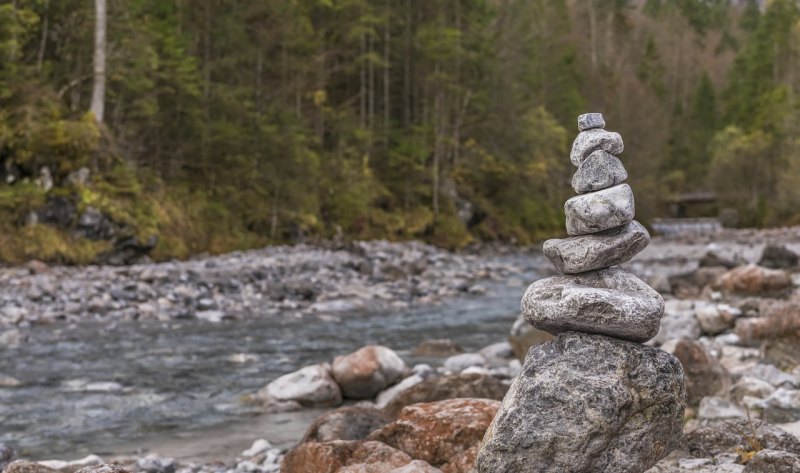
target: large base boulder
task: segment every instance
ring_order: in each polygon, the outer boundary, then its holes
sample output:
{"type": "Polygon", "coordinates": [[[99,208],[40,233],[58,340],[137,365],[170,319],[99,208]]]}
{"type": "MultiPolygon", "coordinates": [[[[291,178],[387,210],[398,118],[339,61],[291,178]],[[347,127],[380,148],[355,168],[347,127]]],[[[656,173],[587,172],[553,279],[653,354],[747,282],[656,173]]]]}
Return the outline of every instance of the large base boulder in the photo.
{"type": "Polygon", "coordinates": [[[520,374],[511,387],[496,417],[486,433],[477,461],[478,472],[553,473],[561,472],[582,473],[643,473],[667,455],[681,440],[685,398],[684,375],[680,363],[675,357],[655,348],[597,335],[570,332],[561,334],[553,341],[532,348],[520,374]]]}

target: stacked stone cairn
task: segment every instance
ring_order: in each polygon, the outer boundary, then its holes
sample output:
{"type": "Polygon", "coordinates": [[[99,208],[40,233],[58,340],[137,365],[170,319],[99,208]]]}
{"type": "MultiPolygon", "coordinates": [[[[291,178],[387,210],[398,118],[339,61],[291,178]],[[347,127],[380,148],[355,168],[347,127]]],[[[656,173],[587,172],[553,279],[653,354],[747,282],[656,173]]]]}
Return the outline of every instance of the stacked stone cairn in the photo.
{"type": "Polygon", "coordinates": [[[606,131],[603,116],[595,112],[578,117],[579,133],[573,145],[570,158],[577,169],[571,183],[578,195],[565,203],[567,238],[551,240],[544,243],[544,253],[563,274],[531,283],[522,299],[522,310],[529,324],[557,336],[554,340],[530,348],[520,375],[515,379],[483,441],[478,458],[479,473],[640,473],[648,470],[677,446],[681,439],[685,397],[684,373],[678,359],[661,350],[640,344],[656,336],[664,310],[663,298],[644,282],[619,266],[647,247],[651,236],[634,218],[634,200],[625,169],[618,156],[624,149],[620,134],[606,131]]]}

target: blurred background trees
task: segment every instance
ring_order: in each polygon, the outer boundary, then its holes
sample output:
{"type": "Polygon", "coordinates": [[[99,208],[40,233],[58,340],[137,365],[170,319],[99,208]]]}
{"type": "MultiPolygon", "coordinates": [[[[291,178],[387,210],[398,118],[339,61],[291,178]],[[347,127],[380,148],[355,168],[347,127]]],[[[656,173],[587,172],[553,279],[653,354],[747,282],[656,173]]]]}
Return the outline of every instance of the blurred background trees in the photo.
{"type": "Polygon", "coordinates": [[[45,211],[57,199],[68,199],[78,219],[91,206],[137,239],[158,235],[157,259],[317,238],[418,238],[455,248],[477,238],[526,244],[557,233],[563,228],[561,202],[570,195],[568,151],[579,112],[603,111],[610,129],[621,132],[626,141],[625,162],[637,193],[637,212],[643,220],[666,214],[671,194],[715,190],[722,205],[738,209],[741,225],[798,224],[800,196],[800,9],[797,1],[665,0],[107,0],[103,116],[98,118],[96,90],[95,2],[88,0],[0,0],[0,259],[11,261],[40,257],[66,262],[89,262],[109,244],[77,235],[73,223],[55,224],[45,211]]]}

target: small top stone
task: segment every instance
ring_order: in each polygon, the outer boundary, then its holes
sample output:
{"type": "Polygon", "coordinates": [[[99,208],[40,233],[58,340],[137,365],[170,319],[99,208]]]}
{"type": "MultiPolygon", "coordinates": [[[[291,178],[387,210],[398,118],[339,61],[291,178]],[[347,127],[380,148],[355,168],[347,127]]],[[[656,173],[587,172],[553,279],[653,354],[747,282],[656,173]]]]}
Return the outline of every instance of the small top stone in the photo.
{"type": "Polygon", "coordinates": [[[578,127],[579,131],[583,131],[591,129],[600,128],[604,128],[606,124],[605,123],[602,113],[586,113],[588,114],[583,114],[578,117],[578,127]]]}

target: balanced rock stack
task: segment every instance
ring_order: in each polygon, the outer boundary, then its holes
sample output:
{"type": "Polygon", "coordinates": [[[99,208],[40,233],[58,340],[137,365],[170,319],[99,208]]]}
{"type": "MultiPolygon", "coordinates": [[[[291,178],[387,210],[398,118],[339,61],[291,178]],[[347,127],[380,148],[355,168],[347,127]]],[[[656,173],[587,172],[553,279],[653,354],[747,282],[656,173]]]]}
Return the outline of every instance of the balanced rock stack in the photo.
{"type": "Polygon", "coordinates": [[[616,155],[624,151],[620,134],[606,131],[602,114],[592,113],[578,117],[579,133],[572,147],[571,160],[578,169],[571,182],[578,195],[565,202],[567,232],[570,238],[545,241],[544,253],[563,274],[534,282],[523,296],[522,309],[529,324],[558,336],[555,340],[530,348],[522,371],[512,385],[484,439],[478,458],[478,471],[484,473],[564,472],[644,473],[673,449],[681,439],[685,397],[684,375],[680,362],[673,356],[654,347],[640,345],[657,334],[665,303],[659,294],[634,275],[618,267],[646,247],[650,238],[645,228],[634,220],[634,195],[625,181],[628,174],[616,155]]]}

